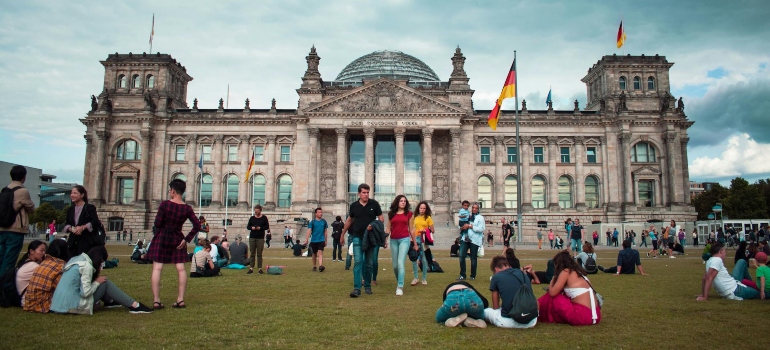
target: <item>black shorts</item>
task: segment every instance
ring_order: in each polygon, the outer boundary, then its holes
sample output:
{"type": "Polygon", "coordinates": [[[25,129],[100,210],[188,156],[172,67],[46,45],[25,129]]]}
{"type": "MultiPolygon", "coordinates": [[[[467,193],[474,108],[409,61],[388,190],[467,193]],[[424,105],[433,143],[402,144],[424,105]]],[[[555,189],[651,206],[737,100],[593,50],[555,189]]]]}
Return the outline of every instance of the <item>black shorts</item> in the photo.
{"type": "Polygon", "coordinates": [[[658,248],[658,240],[652,240],[653,250],[657,250],[658,248]]]}
{"type": "Polygon", "coordinates": [[[311,242],[309,245],[312,250],[314,254],[318,252],[322,252],[323,251],[325,246],[325,242],[311,242]]]}

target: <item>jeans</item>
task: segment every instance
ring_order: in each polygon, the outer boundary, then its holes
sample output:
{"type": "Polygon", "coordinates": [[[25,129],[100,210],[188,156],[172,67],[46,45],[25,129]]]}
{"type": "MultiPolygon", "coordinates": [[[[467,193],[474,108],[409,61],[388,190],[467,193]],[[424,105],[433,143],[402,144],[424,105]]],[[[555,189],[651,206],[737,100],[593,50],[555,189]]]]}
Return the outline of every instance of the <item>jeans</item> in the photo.
{"type": "Polygon", "coordinates": [[[333,252],[332,256],[333,260],[342,260],[342,249],[343,249],[340,242],[340,239],[333,239],[333,252]]]}
{"type": "Polygon", "coordinates": [[[220,268],[228,265],[228,260],[224,258],[219,258],[214,262],[215,266],[220,268]]]}
{"type": "MultiPolygon", "coordinates": [[[[468,250],[470,247],[471,273],[471,278],[475,278],[476,274],[477,266],[477,255],[479,247],[478,245],[461,240],[460,245],[459,259],[460,261],[460,275],[464,280],[466,277],[466,264],[465,259],[468,254],[468,250]]],[[[482,313],[483,311],[483,304],[482,306],[482,313]]]]}
{"type": "Polygon", "coordinates": [[[258,268],[261,269],[263,261],[263,253],[265,241],[264,239],[258,239],[250,238],[249,241],[250,255],[251,259],[250,264],[250,268],[253,269],[255,265],[255,262],[257,262],[258,268]]]}
{"type": "Polygon", "coordinates": [[[640,248],[642,245],[646,247],[649,245],[647,245],[647,241],[646,237],[644,237],[641,239],[640,248]]]}
{"type": "MultiPolygon", "coordinates": [[[[428,263],[424,252],[424,248],[422,240],[422,236],[420,235],[415,238],[416,243],[418,244],[420,255],[420,259],[422,263],[422,280],[426,280],[427,278],[428,263]]],[[[416,260],[412,262],[413,267],[413,271],[414,279],[418,279],[418,264],[416,260]]]]}
{"type": "Polygon", "coordinates": [[[4,274],[9,269],[15,268],[21,250],[23,245],[24,236],[23,234],[11,231],[0,231],[0,275],[4,274]]]}
{"type": "Polygon", "coordinates": [[[371,287],[374,253],[376,246],[369,247],[366,251],[362,251],[362,237],[352,236],[351,239],[353,247],[354,257],[353,273],[354,281],[354,289],[361,289],[362,279],[363,277],[363,285],[366,289],[371,287]]]}
{"type": "Polygon", "coordinates": [[[407,254],[409,248],[410,250],[410,237],[398,239],[391,239],[390,242],[393,271],[397,281],[397,287],[401,288],[404,286],[405,270],[405,261],[407,254]]]}
{"type": "MultiPolygon", "coordinates": [[[[351,267],[351,263],[352,255],[348,254],[346,254],[346,262],[345,266],[346,270],[350,268],[351,267]]],[[[352,243],[352,239],[350,235],[351,234],[347,234],[347,247],[349,248],[352,243]]]]}
{"type": "Polygon", "coordinates": [[[582,252],[582,246],[581,241],[582,240],[578,239],[571,238],[570,240],[571,242],[572,250],[578,253],[582,252]]]}
{"type": "Polygon", "coordinates": [[[552,249],[554,248],[554,239],[549,239],[550,243],[551,250],[552,249]]]}
{"type": "Polygon", "coordinates": [[[106,302],[112,301],[121,305],[128,308],[132,306],[135,300],[126,294],[121,290],[113,283],[109,279],[99,285],[93,294],[93,298],[94,302],[98,302],[99,300],[103,300],[106,302]]]}
{"type": "Polygon", "coordinates": [[[606,237],[606,245],[609,246],[611,245],[611,237],[606,237]]]}
{"type": "Polygon", "coordinates": [[[371,266],[372,274],[371,280],[376,282],[377,281],[378,269],[378,258],[380,247],[376,246],[372,249],[374,249],[372,253],[372,262],[371,266]]]}
{"type": "Polygon", "coordinates": [[[448,319],[459,315],[465,313],[470,317],[476,319],[484,319],[484,303],[474,290],[467,288],[449,292],[444,300],[443,304],[437,311],[435,317],[437,323],[443,323],[448,319]]]}
{"type": "MultiPolygon", "coordinates": [[[[736,281],[740,282],[745,279],[752,281],[751,275],[749,274],[748,267],[746,260],[740,259],[735,264],[735,266],[731,275],[736,281]]],[[[759,291],[755,289],[749,287],[738,285],[733,294],[738,297],[745,299],[759,299],[760,297],[759,291]]]]}
{"type": "Polygon", "coordinates": [[[681,240],[680,238],[680,243],[684,248],[686,245],[686,239],[682,238],[681,240]]]}

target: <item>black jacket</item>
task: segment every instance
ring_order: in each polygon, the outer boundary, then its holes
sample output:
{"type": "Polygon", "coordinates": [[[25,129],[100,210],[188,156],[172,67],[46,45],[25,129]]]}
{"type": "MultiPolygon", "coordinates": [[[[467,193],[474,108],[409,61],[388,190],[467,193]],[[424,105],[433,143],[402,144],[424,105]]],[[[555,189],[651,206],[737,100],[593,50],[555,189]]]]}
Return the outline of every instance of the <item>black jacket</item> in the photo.
{"type": "Polygon", "coordinates": [[[372,231],[365,230],[362,241],[362,245],[361,250],[366,251],[369,247],[374,246],[384,247],[387,239],[389,235],[384,232],[384,225],[380,220],[375,220],[370,223],[372,227],[372,231]]]}
{"type": "Polygon", "coordinates": [[[70,206],[67,212],[66,219],[66,225],[75,226],[81,226],[90,223],[93,231],[84,230],[80,235],[69,233],[68,242],[70,256],[76,256],[87,252],[95,246],[104,245],[104,230],[97,214],[96,207],[92,204],[86,203],[76,223],[75,217],[75,206],[70,206]]]}

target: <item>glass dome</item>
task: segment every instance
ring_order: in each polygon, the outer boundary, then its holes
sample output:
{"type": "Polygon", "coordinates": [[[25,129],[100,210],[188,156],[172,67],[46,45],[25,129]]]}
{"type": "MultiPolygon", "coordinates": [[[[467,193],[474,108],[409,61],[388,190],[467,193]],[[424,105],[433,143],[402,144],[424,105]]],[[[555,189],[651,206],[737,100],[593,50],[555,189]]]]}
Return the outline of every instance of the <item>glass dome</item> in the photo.
{"type": "Polygon", "coordinates": [[[375,51],[375,52],[362,56],[358,58],[346,66],[337,77],[335,81],[361,81],[364,79],[374,79],[383,77],[393,79],[408,79],[412,81],[438,82],[439,78],[433,70],[422,61],[410,55],[397,51],[375,51]]]}

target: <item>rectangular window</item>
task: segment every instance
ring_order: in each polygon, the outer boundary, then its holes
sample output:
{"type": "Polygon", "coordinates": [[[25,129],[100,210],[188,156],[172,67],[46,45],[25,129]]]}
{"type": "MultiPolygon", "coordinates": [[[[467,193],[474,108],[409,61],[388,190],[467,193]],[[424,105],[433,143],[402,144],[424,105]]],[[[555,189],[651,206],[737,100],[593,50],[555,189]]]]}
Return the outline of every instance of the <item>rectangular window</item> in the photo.
{"type": "Polygon", "coordinates": [[[490,163],[490,147],[480,147],[480,162],[483,163],[490,163]]]}
{"type": "Polygon", "coordinates": [[[542,147],[534,147],[534,163],[543,163],[544,161],[544,156],[543,151],[544,153],[544,148],[542,147]]]}
{"type": "Polygon", "coordinates": [[[134,179],[130,178],[119,178],[119,191],[118,195],[119,199],[119,204],[123,204],[125,205],[129,204],[133,201],[134,195],[134,179]]]}
{"type": "Polygon", "coordinates": [[[108,225],[108,231],[122,231],[123,229],[124,219],[122,218],[116,217],[118,218],[109,218],[108,225]]]}
{"type": "Polygon", "coordinates": [[[238,146],[236,145],[228,145],[228,161],[237,161],[238,155],[238,146]]]}
{"type": "Polygon", "coordinates": [[[264,146],[255,146],[254,149],[254,161],[257,162],[264,162],[264,146]]]}
{"type": "Polygon", "coordinates": [[[280,161],[283,162],[289,162],[291,161],[290,152],[290,146],[281,146],[280,149],[281,150],[280,157],[280,161]]]}
{"type": "Polygon", "coordinates": [[[587,147],[587,163],[597,163],[596,152],[596,147],[587,147]]]}
{"type": "Polygon", "coordinates": [[[654,207],[654,181],[638,181],[638,192],[639,204],[643,207],[654,207]]]}
{"type": "Polygon", "coordinates": [[[178,144],[175,148],[176,150],[175,157],[175,161],[184,161],[185,159],[185,146],[179,145],[178,144]]]}
{"type": "Polygon", "coordinates": [[[561,147],[560,149],[561,159],[561,163],[570,163],[570,151],[569,147],[561,147]]]}
{"type": "Polygon", "coordinates": [[[203,145],[202,147],[203,161],[209,161],[213,160],[211,158],[212,146],[210,145],[203,145]]]}
{"type": "Polygon", "coordinates": [[[517,161],[517,152],[516,147],[507,147],[507,162],[510,163],[516,163],[517,161]]]}

